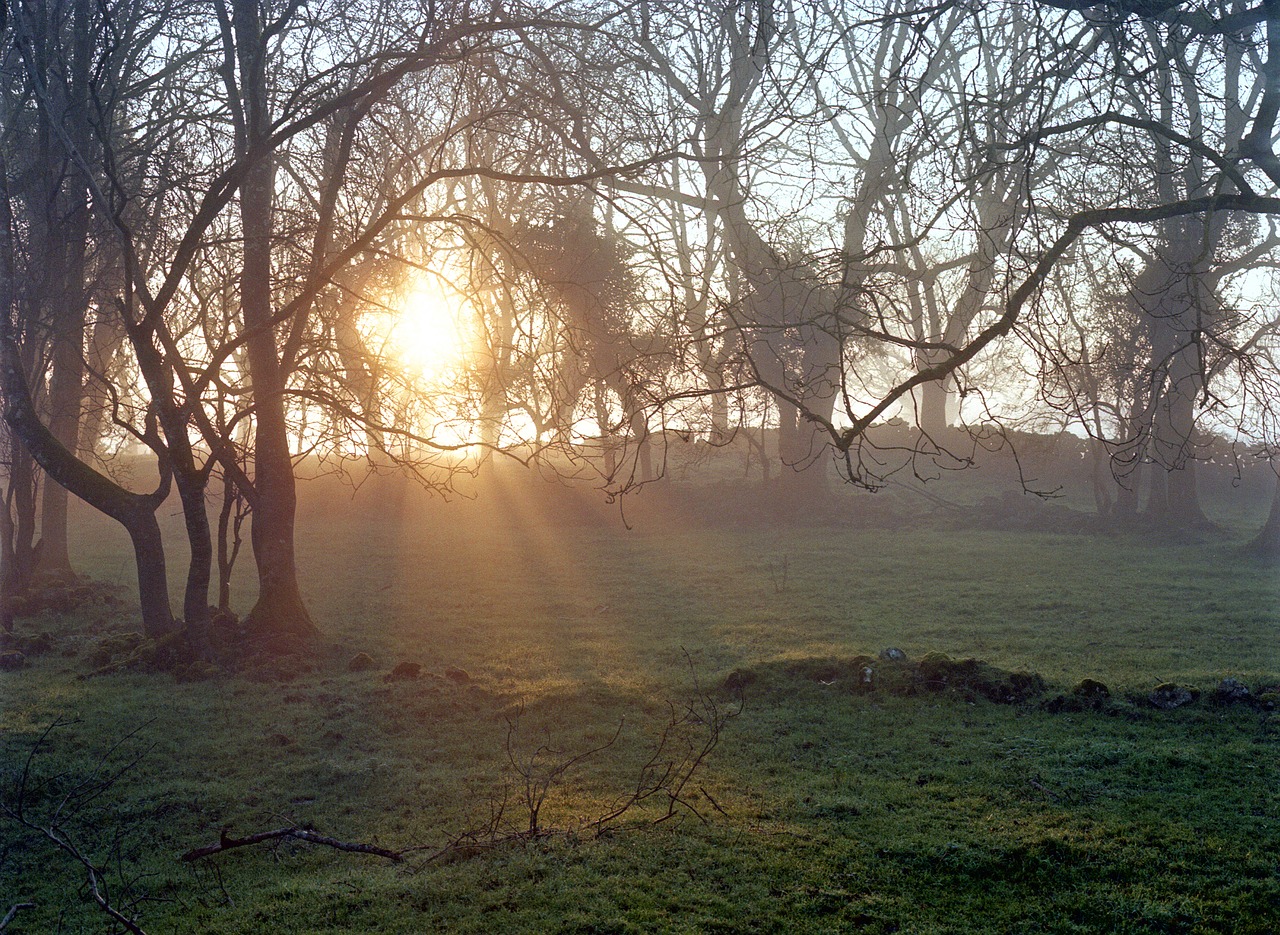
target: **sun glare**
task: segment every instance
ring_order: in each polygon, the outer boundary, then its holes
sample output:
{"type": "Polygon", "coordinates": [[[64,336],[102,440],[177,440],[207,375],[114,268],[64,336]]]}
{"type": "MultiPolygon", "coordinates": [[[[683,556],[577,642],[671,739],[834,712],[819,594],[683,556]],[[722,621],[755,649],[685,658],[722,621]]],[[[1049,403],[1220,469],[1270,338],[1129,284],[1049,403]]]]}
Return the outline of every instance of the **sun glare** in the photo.
{"type": "Polygon", "coordinates": [[[443,290],[429,283],[414,285],[404,296],[392,326],[391,339],[402,362],[425,377],[441,377],[461,364],[467,350],[463,320],[465,301],[461,296],[448,294],[443,290]]]}

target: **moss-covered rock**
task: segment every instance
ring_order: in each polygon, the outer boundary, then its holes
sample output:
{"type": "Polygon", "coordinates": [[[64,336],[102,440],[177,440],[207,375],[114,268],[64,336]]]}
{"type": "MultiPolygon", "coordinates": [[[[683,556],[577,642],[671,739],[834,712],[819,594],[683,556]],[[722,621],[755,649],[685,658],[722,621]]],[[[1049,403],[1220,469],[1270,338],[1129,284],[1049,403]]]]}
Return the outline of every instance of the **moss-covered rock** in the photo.
{"type": "Polygon", "coordinates": [[[852,675],[852,669],[850,665],[833,659],[804,659],[789,662],[786,667],[786,672],[791,676],[809,681],[826,684],[833,684],[852,675]]]}
{"type": "Polygon", "coordinates": [[[953,692],[970,701],[981,698],[1000,704],[1024,704],[1045,693],[1046,684],[1038,674],[1024,671],[1009,671],[974,658],[956,659],[944,653],[930,652],[916,662],[882,653],[876,656],[862,654],[846,659],[820,658],[793,659],[732,671],[721,686],[727,692],[738,693],[751,686],[753,690],[765,693],[794,691],[797,683],[802,681],[859,695],[887,694],[909,697],[924,692],[953,692]]]}
{"type": "Polygon", "coordinates": [[[1100,711],[1108,704],[1111,694],[1109,687],[1104,683],[1092,678],[1083,678],[1068,694],[1055,696],[1044,704],[1045,709],[1052,713],[1072,713],[1086,711],[1100,711]]]}
{"type": "Polygon", "coordinates": [[[130,631],[128,632],[112,633],[105,636],[97,642],[89,656],[89,665],[95,669],[100,669],[110,666],[126,657],[133,655],[148,639],[139,632],[130,631]]]}
{"type": "Polygon", "coordinates": [[[388,682],[410,680],[415,680],[419,678],[421,674],[421,663],[407,662],[398,663],[388,674],[384,676],[384,681],[388,682]]]}
{"type": "Polygon", "coordinates": [[[463,669],[455,666],[448,666],[444,671],[444,677],[449,680],[457,684],[465,684],[471,681],[469,673],[463,669]]]}
{"type": "Polygon", "coordinates": [[[1043,694],[1047,688],[1043,678],[1036,673],[1029,673],[1024,671],[1004,672],[993,667],[983,665],[971,688],[987,700],[1002,704],[1023,704],[1043,694]]]}
{"type": "Polygon", "coordinates": [[[1199,698],[1199,691],[1194,688],[1173,683],[1162,683],[1150,692],[1147,697],[1148,702],[1153,706],[1162,710],[1171,710],[1192,704],[1199,698]]]}
{"type": "Polygon", "coordinates": [[[919,672],[925,687],[932,691],[940,691],[950,688],[963,688],[976,677],[982,664],[978,660],[971,658],[957,660],[944,653],[938,652],[930,652],[921,659],[918,665],[919,672]]]}
{"type": "Polygon", "coordinates": [[[1224,705],[1237,704],[1247,704],[1254,700],[1248,686],[1236,679],[1228,677],[1221,680],[1214,690],[1213,699],[1215,703],[1224,705]]]}
{"type": "Polygon", "coordinates": [[[1111,696],[1110,688],[1101,681],[1091,678],[1083,678],[1072,690],[1072,696],[1089,707],[1098,708],[1102,707],[1111,696]]]}
{"type": "Polygon", "coordinates": [[[352,672],[360,672],[369,670],[375,667],[376,663],[372,656],[365,652],[357,652],[349,661],[347,665],[347,671],[352,672]]]}

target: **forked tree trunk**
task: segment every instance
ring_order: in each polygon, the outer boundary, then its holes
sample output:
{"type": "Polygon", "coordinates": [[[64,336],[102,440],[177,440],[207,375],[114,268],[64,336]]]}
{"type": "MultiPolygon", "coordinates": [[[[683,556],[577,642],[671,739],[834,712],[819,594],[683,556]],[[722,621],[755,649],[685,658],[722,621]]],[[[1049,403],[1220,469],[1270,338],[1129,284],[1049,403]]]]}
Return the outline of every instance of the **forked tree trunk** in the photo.
{"type": "Polygon", "coordinates": [[[58,441],[40,419],[35,410],[20,362],[18,348],[9,335],[0,335],[0,349],[5,418],[15,435],[21,439],[52,481],[60,484],[95,508],[117,520],[126,528],[134,547],[144,633],[157,639],[174,629],[169,599],[165,558],[160,530],[155,514],[168,492],[168,474],[157,490],[150,494],[137,494],[126,490],[80,461],[58,441]]]}

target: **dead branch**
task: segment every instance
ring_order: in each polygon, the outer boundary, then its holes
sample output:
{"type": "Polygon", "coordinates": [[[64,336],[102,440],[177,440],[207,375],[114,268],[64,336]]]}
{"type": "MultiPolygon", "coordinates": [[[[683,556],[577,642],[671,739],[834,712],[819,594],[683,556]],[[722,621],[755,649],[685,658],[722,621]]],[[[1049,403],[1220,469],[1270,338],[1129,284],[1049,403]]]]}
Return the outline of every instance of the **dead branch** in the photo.
{"type": "MultiPolygon", "coordinates": [[[[741,701],[731,709],[722,708],[701,684],[691,658],[686,651],[685,658],[693,677],[693,695],[683,703],[667,702],[668,715],[632,785],[600,813],[562,827],[549,827],[542,819],[543,808],[552,792],[562,784],[568,772],[615,745],[621,734],[622,720],[606,740],[582,752],[570,753],[544,742],[528,753],[516,749],[524,709],[521,704],[509,719],[505,749],[508,762],[515,775],[515,793],[509,783],[490,799],[487,819],[464,830],[425,858],[425,862],[465,858],[504,845],[588,832],[598,838],[617,831],[656,827],[683,812],[708,821],[695,802],[693,780],[720,741],[724,726],[743,711],[741,701]],[[662,812],[655,817],[632,820],[638,809],[651,800],[661,803],[662,812]],[[515,821],[506,820],[513,805],[518,814],[515,821]]],[[[719,814],[727,813],[701,785],[696,787],[719,814]]]]}
{"type": "MultiPolygon", "coordinates": [[[[349,852],[370,854],[399,863],[411,855],[417,856],[421,865],[467,859],[499,847],[587,833],[600,837],[615,831],[655,827],[683,812],[707,822],[695,801],[693,780],[720,741],[725,724],[742,712],[741,699],[734,709],[723,709],[699,681],[691,659],[685,654],[694,682],[692,697],[680,704],[667,702],[668,716],[633,784],[598,815],[551,827],[544,819],[545,806],[570,772],[614,746],[622,734],[624,720],[603,741],[575,753],[558,747],[544,730],[536,743],[522,746],[519,741],[524,708],[521,704],[508,719],[504,749],[509,768],[507,780],[486,802],[488,812],[439,846],[421,845],[390,849],[368,844],[344,842],[304,828],[286,827],[235,838],[223,827],[218,841],[183,853],[180,860],[190,863],[230,850],[290,838],[349,852]],[[639,806],[652,800],[660,803],[661,814],[631,821],[639,806]]],[[[697,788],[718,814],[728,814],[700,784],[697,788]]]]}
{"type": "Polygon", "coordinates": [[[196,848],[181,855],[181,861],[191,862],[229,850],[289,838],[330,847],[341,851],[370,854],[396,862],[403,861],[405,851],[392,850],[369,844],[345,842],[307,829],[291,827],[252,834],[242,838],[233,838],[228,835],[229,828],[223,828],[217,843],[196,848]]]}
{"type": "Polygon", "coordinates": [[[0,933],[6,929],[16,916],[20,910],[36,908],[34,903],[17,903],[10,907],[3,919],[0,919],[0,933]]]}
{"type": "MultiPolygon", "coordinates": [[[[19,825],[41,836],[80,865],[84,870],[89,893],[98,907],[127,931],[136,935],[146,935],[145,931],[131,918],[118,909],[108,888],[105,872],[85,853],[65,831],[64,827],[86,810],[96,799],[112,788],[121,777],[134,768],[145,753],[140,753],[122,767],[107,773],[108,762],[120,747],[135,736],[143,727],[131,731],[109,748],[99,759],[89,774],[73,784],[43,821],[32,817],[28,809],[35,759],[53,732],[69,723],[60,717],[47,727],[32,747],[13,787],[0,802],[0,814],[19,825]]],[[[20,904],[11,909],[0,926],[0,931],[8,925],[17,909],[28,908],[30,904],[20,904]]],[[[126,883],[124,897],[130,897],[126,883]]]]}

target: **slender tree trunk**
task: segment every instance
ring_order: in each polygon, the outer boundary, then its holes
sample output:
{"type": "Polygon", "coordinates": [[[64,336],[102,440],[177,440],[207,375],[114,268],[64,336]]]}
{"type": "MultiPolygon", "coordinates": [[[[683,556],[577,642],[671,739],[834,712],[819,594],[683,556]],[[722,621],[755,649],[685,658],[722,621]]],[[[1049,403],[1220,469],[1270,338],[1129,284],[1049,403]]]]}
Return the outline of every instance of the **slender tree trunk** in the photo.
{"type": "MultiPolygon", "coordinates": [[[[62,447],[73,454],[77,453],[84,378],[83,337],[87,311],[87,245],[91,223],[87,182],[68,158],[61,143],[55,144],[52,130],[42,130],[41,136],[45,154],[46,189],[48,218],[42,226],[47,267],[46,292],[40,297],[50,329],[52,369],[47,397],[49,429],[62,447]]],[[[65,95],[55,94],[55,111],[41,110],[44,123],[63,122],[82,153],[89,154],[93,143],[89,120],[90,74],[93,41],[89,0],[73,0],[65,95]]],[[[41,545],[36,575],[53,578],[74,578],[69,549],[68,522],[68,492],[58,484],[43,485],[41,509],[41,545]]]]}
{"type": "Polygon", "coordinates": [[[198,652],[206,656],[210,651],[210,632],[209,592],[212,573],[213,555],[212,533],[206,510],[206,482],[204,473],[176,471],[175,479],[182,504],[186,531],[191,554],[184,593],[183,614],[189,638],[198,652]]]}
{"type": "Polygon", "coordinates": [[[217,558],[218,574],[218,610],[225,615],[231,612],[231,574],[241,546],[241,529],[243,500],[232,479],[224,473],[223,482],[223,498],[219,513],[217,538],[218,546],[217,558]]]}
{"type": "Polygon", "coordinates": [[[7,633],[13,631],[13,617],[8,600],[29,589],[33,579],[38,547],[36,540],[36,467],[25,446],[9,429],[7,425],[2,425],[9,468],[3,506],[0,511],[0,624],[7,633]]]}
{"type": "MultiPolygon", "coordinates": [[[[49,429],[58,442],[70,452],[76,452],[79,441],[79,417],[82,398],[83,358],[79,345],[84,325],[84,308],[65,307],[53,340],[53,366],[47,399],[49,429]]],[[[46,483],[42,489],[40,520],[41,530],[41,545],[37,571],[38,576],[54,579],[75,578],[70,558],[68,526],[68,492],[60,484],[46,483]]]]}
{"type": "Polygon", "coordinates": [[[1141,470],[1136,467],[1126,475],[1118,478],[1113,514],[1116,525],[1122,527],[1131,527],[1135,525],[1138,517],[1140,500],[1140,486],[1141,470]]]}
{"type": "Polygon", "coordinates": [[[1114,482],[1108,469],[1109,461],[1105,444],[1100,437],[1090,437],[1087,441],[1091,466],[1091,482],[1097,516],[1106,519],[1111,518],[1114,502],[1110,492],[1114,482]]]}
{"type": "Polygon", "coordinates": [[[1170,364],[1170,385],[1166,408],[1168,435],[1165,458],[1168,466],[1168,519],[1181,530],[1189,530],[1209,525],[1200,503],[1197,480],[1197,462],[1195,449],[1195,401],[1203,385],[1203,378],[1191,348],[1183,348],[1176,353],[1170,364]]]}
{"type": "Polygon", "coordinates": [[[145,633],[154,639],[170,633],[175,628],[169,599],[166,560],[161,533],[155,513],[155,505],[149,502],[138,502],[127,511],[128,515],[121,520],[129,535],[134,549],[138,580],[141,610],[145,633]]]}
{"type": "MultiPolygon", "coordinates": [[[[95,377],[91,377],[85,388],[78,450],[88,456],[98,452],[111,420],[111,402],[105,384],[95,377]]],[[[101,318],[94,325],[88,351],[89,363],[95,373],[105,375],[111,372],[125,336],[118,320],[101,318]]]]}
{"type": "Polygon", "coordinates": [[[648,425],[643,413],[634,410],[630,417],[630,427],[631,435],[637,448],[636,459],[636,472],[641,483],[655,479],[655,475],[653,466],[652,449],[648,425]]]}

